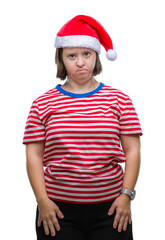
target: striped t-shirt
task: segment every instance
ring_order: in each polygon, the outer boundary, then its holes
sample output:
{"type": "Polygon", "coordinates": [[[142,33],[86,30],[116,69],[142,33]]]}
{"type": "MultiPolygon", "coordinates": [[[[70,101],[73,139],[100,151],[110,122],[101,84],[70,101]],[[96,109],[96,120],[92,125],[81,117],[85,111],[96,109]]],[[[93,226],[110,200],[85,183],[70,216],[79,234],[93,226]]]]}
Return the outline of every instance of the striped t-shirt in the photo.
{"type": "Polygon", "coordinates": [[[125,162],[126,159],[120,144],[120,134],[137,134],[142,135],[142,132],[138,117],[133,106],[132,102],[128,96],[121,91],[101,83],[96,89],[90,92],[82,94],[72,93],[64,90],[59,83],[55,88],[48,91],[33,102],[27,121],[23,142],[24,144],[32,142],[45,141],[45,148],[43,160],[46,187],[49,198],[53,200],[77,203],[95,203],[107,201],[117,198],[119,196],[122,185],[123,177],[123,171],[120,163],[125,162]]]}

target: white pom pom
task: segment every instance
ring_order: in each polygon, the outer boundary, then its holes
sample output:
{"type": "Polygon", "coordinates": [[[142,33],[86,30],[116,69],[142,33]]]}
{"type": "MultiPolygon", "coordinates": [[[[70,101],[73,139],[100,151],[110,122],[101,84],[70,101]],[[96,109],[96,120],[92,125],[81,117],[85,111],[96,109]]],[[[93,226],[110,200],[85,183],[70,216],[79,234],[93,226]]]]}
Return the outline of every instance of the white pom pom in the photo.
{"type": "Polygon", "coordinates": [[[112,61],[116,60],[117,56],[117,55],[116,51],[115,51],[111,49],[109,49],[106,53],[106,55],[107,59],[112,61]]]}

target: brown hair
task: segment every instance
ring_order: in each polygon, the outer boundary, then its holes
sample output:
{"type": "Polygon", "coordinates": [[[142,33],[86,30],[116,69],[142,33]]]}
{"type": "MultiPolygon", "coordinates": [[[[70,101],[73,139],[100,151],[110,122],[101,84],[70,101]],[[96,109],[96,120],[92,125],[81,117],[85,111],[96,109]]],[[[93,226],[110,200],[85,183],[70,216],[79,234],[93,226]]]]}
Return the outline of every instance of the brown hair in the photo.
{"type": "MultiPolygon", "coordinates": [[[[62,79],[60,80],[65,80],[66,76],[67,76],[67,72],[63,62],[62,56],[63,50],[63,48],[58,48],[56,49],[55,58],[55,62],[57,65],[57,72],[56,77],[62,79]]],[[[98,53],[96,51],[96,62],[95,67],[93,72],[93,76],[95,76],[101,72],[102,71],[102,67],[98,53]]]]}

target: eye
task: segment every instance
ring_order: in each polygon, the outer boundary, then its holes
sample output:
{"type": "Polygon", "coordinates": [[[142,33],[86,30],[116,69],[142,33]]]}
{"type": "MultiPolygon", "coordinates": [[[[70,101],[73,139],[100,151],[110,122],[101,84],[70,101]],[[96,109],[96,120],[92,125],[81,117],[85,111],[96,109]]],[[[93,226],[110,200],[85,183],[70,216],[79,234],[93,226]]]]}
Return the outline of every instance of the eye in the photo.
{"type": "Polygon", "coordinates": [[[90,52],[84,52],[84,56],[88,57],[89,55],[90,57],[90,52]]]}
{"type": "Polygon", "coordinates": [[[75,58],[75,54],[70,54],[68,55],[70,59],[74,59],[75,58]]]}

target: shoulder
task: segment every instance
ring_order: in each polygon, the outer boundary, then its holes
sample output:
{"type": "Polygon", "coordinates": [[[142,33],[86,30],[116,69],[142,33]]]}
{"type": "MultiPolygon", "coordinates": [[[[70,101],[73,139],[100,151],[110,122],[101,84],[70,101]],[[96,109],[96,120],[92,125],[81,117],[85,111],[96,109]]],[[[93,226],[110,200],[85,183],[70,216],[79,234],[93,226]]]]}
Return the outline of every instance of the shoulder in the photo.
{"type": "Polygon", "coordinates": [[[38,97],[32,102],[35,104],[40,104],[45,103],[51,101],[51,99],[53,99],[57,97],[58,96],[58,92],[56,88],[52,88],[54,89],[51,89],[47,91],[38,97]]]}
{"type": "Polygon", "coordinates": [[[126,93],[119,89],[111,87],[111,86],[104,84],[103,91],[104,89],[104,91],[107,95],[116,97],[117,99],[121,99],[125,100],[129,99],[129,97],[126,93]]]}

